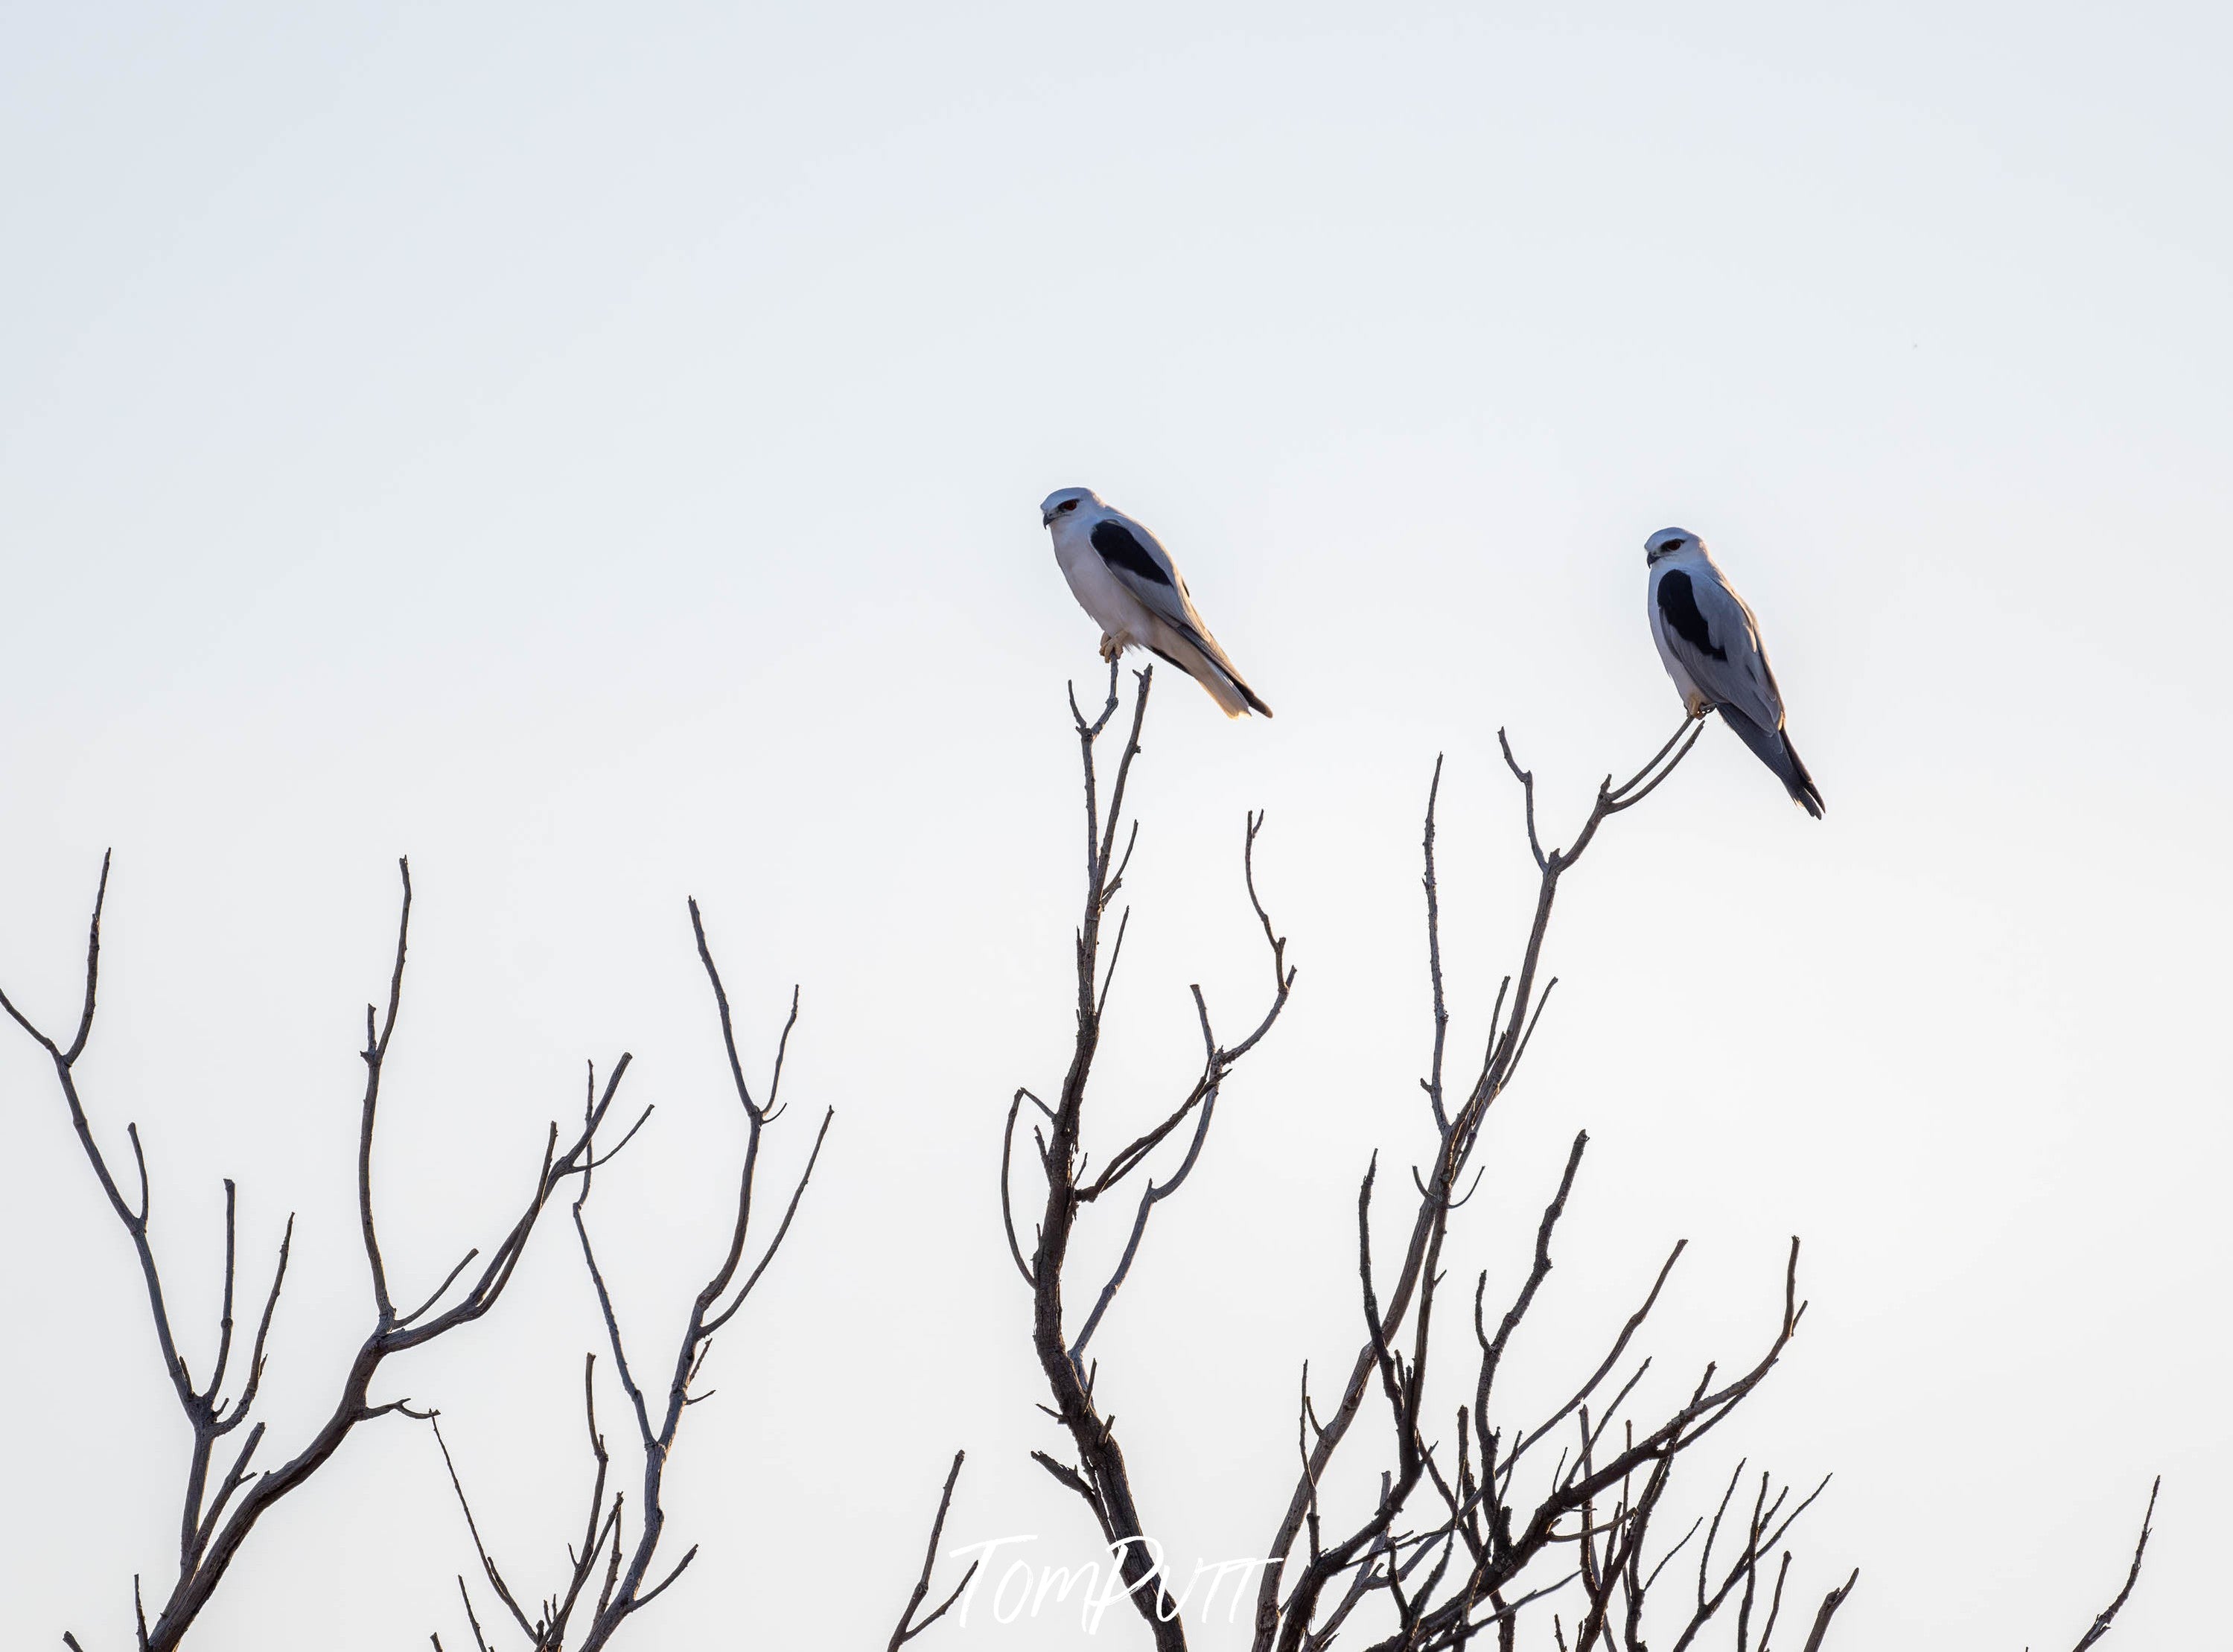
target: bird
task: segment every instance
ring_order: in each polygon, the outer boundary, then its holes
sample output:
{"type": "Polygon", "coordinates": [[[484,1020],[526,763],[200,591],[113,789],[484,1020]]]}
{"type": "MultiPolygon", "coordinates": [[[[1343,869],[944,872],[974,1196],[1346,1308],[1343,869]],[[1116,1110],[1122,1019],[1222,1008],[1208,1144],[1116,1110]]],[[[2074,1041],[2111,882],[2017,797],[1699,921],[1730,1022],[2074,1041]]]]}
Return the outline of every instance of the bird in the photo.
{"type": "Polygon", "coordinates": [[[1751,609],[1730,586],[1701,538],[1683,528],[1670,527],[1652,534],[1646,542],[1648,619],[1662,661],[1693,719],[1714,710],[1783,784],[1793,801],[1816,819],[1824,816],[1823,797],[1785,730],[1785,707],[1751,609]]]}
{"type": "Polygon", "coordinates": [[[1102,628],[1101,656],[1113,664],[1129,647],[1143,647],[1197,680],[1229,719],[1253,712],[1271,718],[1273,709],[1245,682],[1201,618],[1172,558],[1149,529],[1111,507],[1088,488],[1070,487],[1051,493],[1041,505],[1043,525],[1050,529],[1057,562],[1079,605],[1102,628]]]}

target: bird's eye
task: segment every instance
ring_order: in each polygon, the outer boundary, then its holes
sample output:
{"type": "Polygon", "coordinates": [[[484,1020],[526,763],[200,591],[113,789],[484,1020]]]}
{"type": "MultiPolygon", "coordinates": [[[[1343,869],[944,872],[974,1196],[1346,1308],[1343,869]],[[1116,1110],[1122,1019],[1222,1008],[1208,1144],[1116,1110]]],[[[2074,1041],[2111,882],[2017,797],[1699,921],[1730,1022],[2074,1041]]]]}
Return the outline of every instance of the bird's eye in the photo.
{"type": "Polygon", "coordinates": [[[1077,507],[1079,501],[1072,499],[1063,502],[1058,508],[1058,512],[1069,512],[1074,511],[1077,507]]]}
{"type": "Polygon", "coordinates": [[[1685,542],[1681,537],[1665,541],[1661,547],[1662,550],[1669,552],[1678,550],[1684,545],[1685,542]]]}

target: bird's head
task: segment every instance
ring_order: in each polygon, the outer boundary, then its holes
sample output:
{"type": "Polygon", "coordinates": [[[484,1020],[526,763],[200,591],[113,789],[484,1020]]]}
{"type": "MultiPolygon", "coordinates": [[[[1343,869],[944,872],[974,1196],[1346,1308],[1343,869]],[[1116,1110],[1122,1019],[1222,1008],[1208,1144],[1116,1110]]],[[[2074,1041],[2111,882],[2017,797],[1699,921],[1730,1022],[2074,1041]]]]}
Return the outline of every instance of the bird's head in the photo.
{"type": "Polygon", "coordinates": [[[1103,503],[1091,490],[1081,486],[1059,490],[1047,497],[1041,505],[1043,525],[1051,527],[1063,517],[1074,515],[1082,511],[1090,511],[1100,508],[1103,503]]]}
{"type": "Polygon", "coordinates": [[[1655,532],[1647,540],[1645,548],[1648,566],[1655,564],[1663,558],[1691,547],[1704,550],[1703,542],[1684,528],[1670,527],[1655,532]]]}

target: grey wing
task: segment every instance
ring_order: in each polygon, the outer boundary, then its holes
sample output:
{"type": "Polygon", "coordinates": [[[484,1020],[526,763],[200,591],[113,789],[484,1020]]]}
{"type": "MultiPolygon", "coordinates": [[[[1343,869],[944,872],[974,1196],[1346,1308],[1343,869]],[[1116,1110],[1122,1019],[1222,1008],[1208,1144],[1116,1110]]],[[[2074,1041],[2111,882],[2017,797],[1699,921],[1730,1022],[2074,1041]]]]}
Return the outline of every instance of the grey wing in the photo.
{"type": "Polygon", "coordinates": [[[1111,517],[1096,524],[1090,534],[1091,544],[1116,579],[1158,619],[1214,654],[1222,654],[1192,603],[1183,581],[1166,551],[1148,530],[1111,517]]]}
{"type": "Polygon", "coordinates": [[[1732,705],[1765,729],[1779,729],[1784,719],[1783,704],[1750,609],[1714,572],[1696,574],[1672,568],[1661,576],[1656,593],[1662,631],[1669,651],[1677,658],[1697,687],[1718,704],[1732,705]]]}

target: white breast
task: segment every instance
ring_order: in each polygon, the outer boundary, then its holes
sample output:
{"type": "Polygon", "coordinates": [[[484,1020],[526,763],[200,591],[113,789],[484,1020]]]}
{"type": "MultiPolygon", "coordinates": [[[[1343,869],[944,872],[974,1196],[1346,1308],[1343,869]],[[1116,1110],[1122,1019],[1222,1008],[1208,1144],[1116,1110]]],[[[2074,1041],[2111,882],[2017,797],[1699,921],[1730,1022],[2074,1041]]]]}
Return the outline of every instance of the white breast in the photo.
{"type": "MultiPolygon", "coordinates": [[[[1674,556],[1665,557],[1650,569],[1647,582],[1647,615],[1652,637],[1663,665],[1688,709],[1695,713],[1703,698],[1697,686],[1668,645],[1657,595],[1659,583],[1665,573],[1680,563],[1682,552],[1674,556]]],[[[1695,581],[1700,576],[1696,569],[1685,569],[1695,581]]]]}
{"type": "Polygon", "coordinates": [[[1067,518],[1054,524],[1052,537],[1057,561],[1081,608],[1109,634],[1140,637],[1139,603],[1117,581],[1090,543],[1088,531],[1067,518]]]}

